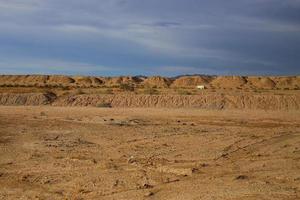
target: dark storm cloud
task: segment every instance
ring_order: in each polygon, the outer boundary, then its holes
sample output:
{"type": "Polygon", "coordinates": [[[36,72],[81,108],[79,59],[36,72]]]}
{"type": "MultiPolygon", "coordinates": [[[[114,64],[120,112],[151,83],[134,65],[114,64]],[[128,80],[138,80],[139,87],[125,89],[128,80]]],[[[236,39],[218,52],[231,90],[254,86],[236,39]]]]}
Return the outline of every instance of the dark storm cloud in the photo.
{"type": "Polygon", "coordinates": [[[226,1],[216,0],[205,1],[195,0],[150,0],[113,0],[107,1],[91,0],[87,1],[75,0],[0,0],[0,72],[5,73],[11,72],[54,73],[60,73],[111,74],[149,74],[154,73],[166,75],[174,75],[180,73],[248,74],[299,74],[300,53],[300,0],[230,0],[226,1]]]}

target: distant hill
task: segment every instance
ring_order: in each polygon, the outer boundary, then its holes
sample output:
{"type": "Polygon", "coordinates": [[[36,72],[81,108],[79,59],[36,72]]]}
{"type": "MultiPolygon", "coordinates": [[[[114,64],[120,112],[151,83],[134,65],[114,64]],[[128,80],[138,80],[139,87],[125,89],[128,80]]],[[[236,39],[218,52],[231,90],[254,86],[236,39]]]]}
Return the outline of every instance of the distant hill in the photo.
{"type": "Polygon", "coordinates": [[[147,87],[168,88],[194,88],[198,85],[204,85],[209,89],[251,89],[278,90],[276,89],[293,90],[300,89],[300,76],[219,76],[211,75],[195,74],[193,75],[182,75],[170,78],[166,77],[156,76],[148,77],[140,75],[141,76],[121,76],[117,77],[85,76],[76,76],[54,75],[0,75],[0,86],[14,87],[18,86],[25,87],[46,87],[50,86],[55,87],[72,87],[87,88],[91,87],[95,88],[100,87],[115,87],[126,84],[129,85],[142,87],[147,86],[147,87]]]}

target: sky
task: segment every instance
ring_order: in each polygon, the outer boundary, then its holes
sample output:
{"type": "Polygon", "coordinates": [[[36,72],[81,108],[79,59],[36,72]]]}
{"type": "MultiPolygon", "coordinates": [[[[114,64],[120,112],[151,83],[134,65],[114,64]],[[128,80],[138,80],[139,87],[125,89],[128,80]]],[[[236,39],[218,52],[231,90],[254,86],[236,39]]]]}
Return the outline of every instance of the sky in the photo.
{"type": "Polygon", "coordinates": [[[0,0],[0,74],[54,74],[115,76],[122,75],[151,75],[174,76],[184,74],[245,75],[300,75],[300,0],[129,0],[0,0]]]}

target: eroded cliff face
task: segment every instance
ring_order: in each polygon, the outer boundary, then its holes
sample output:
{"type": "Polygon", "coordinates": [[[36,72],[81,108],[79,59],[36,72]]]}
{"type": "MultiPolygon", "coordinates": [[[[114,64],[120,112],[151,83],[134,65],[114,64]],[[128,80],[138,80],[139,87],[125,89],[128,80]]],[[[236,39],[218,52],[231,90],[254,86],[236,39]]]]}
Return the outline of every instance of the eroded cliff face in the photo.
{"type": "Polygon", "coordinates": [[[55,99],[56,98],[54,95],[38,93],[25,93],[21,94],[11,93],[0,93],[0,105],[5,105],[9,106],[18,105],[26,105],[30,106],[47,105],[51,104],[55,99]]]}
{"type": "Polygon", "coordinates": [[[276,110],[299,110],[300,106],[300,95],[296,94],[286,95],[256,94],[218,94],[188,95],[128,95],[124,94],[116,95],[71,95],[63,96],[58,98],[50,94],[35,93],[19,94],[12,94],[4,93],[0,95],[0,105],[29,105],[33,106],[40,105],[65,106],[92,106],[101,107],[105,105],[113,107],[143,107],[147,108],[151,107],[164,108],[162,107],[171,108],[188,108],[211,109],[253,109],[276,110]]]}
{"type": "Polygon", "coordinates": [[[214,109],[255,109],[278,110],[288,110],[299,109],[300,103],[300,95],[250,95],[244,94],[232,95],[210,94],[206,95],[81,95],[64,97],[57,100],[51,105],[62,106],[97,106],[103,104],[108,104],[114,107],[157,107],[180,108],[191,108],[214,109]]]}
{"type": "Polygon", "coordinates": [[[183,76],[176,78],[158,77],[160,76],[148,77],[132,77],[128,76],[112,77],[69,76],[57,75],[0,75],[0,105],[42,105],[65,106],[92,106],[103,107],[107,106],[118,107],[158,107],[181,108],[222,109],[254,109],[277,110],[298,110],[300,106],[300,76],[294,76],[269,77],[255,76],[183,76]],[[135,92],[138,94],[133,94],[133,92],[118,92],[123,84],[127,84],[142,91],[147,88],[156,88],[163,92],[158,95],[144,95],[151,93],[135,92]],[[192,93],[195,95],[186,95],[186,93],[175,93],[181,95],[175,95],[173,91],[184,89],[191,91],[195,90],[197,85],[204,85],[209,90],[199,93],[192,93]],[[97,89],[116,89],[117,92],[100,94],[94,91],[97,89]],[[59,89],[61,93],[57,94],[51,93],[51,88],[59,89]],[[79,88],[84,88],[89,93],[76,92],[79,88]],[[282,90],[279,92],[274,92],[278,90],[282,90]]]}

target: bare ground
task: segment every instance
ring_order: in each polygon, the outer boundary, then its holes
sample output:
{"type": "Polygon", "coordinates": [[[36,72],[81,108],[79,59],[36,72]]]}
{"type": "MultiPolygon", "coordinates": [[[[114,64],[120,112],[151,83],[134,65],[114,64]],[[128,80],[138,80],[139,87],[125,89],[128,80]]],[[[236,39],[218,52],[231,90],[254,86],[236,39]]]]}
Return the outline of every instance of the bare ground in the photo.
{"type": "Polygon", "coordinates": [[[10,107],[0,106],[0,199],[129,199],[218,199],[222,200],[255,199],[300,199],[300,111],[239,111],[235,110],[212,111],[192,109],[103,108],[77,107],[72,108],[43,106],[39,107],[10,107]]]}

